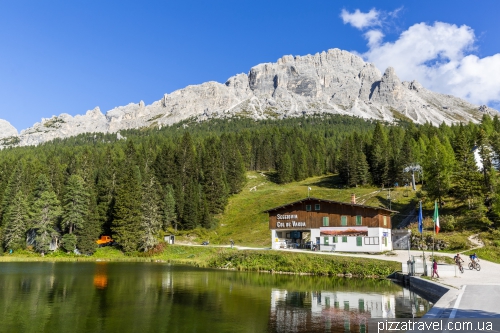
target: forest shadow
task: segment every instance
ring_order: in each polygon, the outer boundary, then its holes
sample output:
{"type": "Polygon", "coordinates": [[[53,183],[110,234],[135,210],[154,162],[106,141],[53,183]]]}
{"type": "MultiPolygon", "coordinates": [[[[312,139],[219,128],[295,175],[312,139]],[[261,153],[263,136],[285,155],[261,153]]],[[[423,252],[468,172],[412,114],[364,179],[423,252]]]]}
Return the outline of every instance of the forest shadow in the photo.
{"type": "Polygon", "coordinates": [[[343,184],[339,176],[340,175],[332,175],[325,177],[318,181],[313,183],[309,183],[308,185],[311,185],[324,188],[337,189],[342,189],[347,188],[349,187],[344,184],[343,184]]]}

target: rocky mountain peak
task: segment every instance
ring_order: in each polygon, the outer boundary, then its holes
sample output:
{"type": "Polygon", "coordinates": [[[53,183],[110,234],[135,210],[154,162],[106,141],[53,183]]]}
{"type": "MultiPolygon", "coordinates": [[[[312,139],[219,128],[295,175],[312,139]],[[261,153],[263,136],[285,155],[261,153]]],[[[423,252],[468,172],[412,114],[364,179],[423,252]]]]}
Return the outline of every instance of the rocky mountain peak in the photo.
{"type": "Polygon", "coordinates": [[[8,121],[0,119],[0,139],[18,135],[18,133],[17,129],[8,122],[8,121]]]}
{"type": "Polygon", "coordinates": [[[313,55],[297,56],[285,55],[273,63],[264,63],[252,67],[247,74],[238,74],[229,78],[225,83],[211,82],[186,87],[164,95],[161,99],[147,106],[143,101],[115,108],[103,114],[98,107],[74,117],[64,114],[43,120],[18,134],[6,121],[0,123],[0,148],[11,145],[35,145],[48,140],[90,132],[117,132],[124,129],[145,127],[158,128],[191,118],[201,122],[211,118],[244,117],[256,119],[296,117],[314,113],[342,114],[391,122],[397,119],[404,119],[418,123],[430,122],[434,124],[479,121],[484,113],[497,114],[496,110],[471,104],[458,98],[429,91],[416,81],[401,82],[393,67],[387,68],[383,74],[372,64],[364,62],[361,57],[340,49],[332,49],[313,55]]]}

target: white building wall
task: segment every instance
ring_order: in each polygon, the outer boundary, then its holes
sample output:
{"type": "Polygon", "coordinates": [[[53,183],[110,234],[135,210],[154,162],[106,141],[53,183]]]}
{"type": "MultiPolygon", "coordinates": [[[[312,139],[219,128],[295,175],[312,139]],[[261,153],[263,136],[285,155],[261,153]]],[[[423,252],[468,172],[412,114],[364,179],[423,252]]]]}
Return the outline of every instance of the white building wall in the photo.
{"type": "MultiPolygon", "coordinates": [[[[342,236],[337,236],[337,243],[333,242],[333,236],[320,236],[320,228],[316,229],[311,229],[311,240],[313,244],[317,244],[317,238],[320,237],[320,251],[357,252],[377,252],[392,251],[392,242],[391,229],[385,228],[368,228],[368,236],[369,240],[364,236],[346,236],[346,242],[343,243],[342,236]],[[357,237],[361,237],[362,246],[358,246],[357,237]],[[328,238],[328,245],[326,245],[325,238],[328,238]],[[379,241],[376,245],[375,237],[379,241]]],[[[276,230],[271,230],[271,239],[272,249],[286,248],[286,239],[277,237],[276,230]]],[[[283,234],[288,230],[280,230],[283,234]]]]}

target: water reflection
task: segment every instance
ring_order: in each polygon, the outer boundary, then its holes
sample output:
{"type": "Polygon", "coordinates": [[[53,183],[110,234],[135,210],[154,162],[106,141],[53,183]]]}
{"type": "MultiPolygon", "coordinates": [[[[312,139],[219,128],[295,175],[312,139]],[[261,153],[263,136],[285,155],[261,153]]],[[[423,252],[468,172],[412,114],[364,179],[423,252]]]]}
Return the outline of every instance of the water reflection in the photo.
{"type": "Polygon", "coordinates": [[[269,331],[280,332],[365,332],[369,318],[420,317],[430,309],[431,304],[414,293],[404,289],[391,293],[378,293],[354,292],[327,290],[304,292],[300,292],[278,289],[272,289],[271,294],[271,302],[269,331]]]}
{"type": "Polygon", "coordinates": [[[155,263],[0,263],[0,332],[158,332],[162,331],[191,332],[311,332],[363,331],[366,320],[373,317],[387,318],[421,316],[430,308],[431,304],[397,285],[388,281],[281,275],[209,270],[155,263]]]}
{"type": "Polygon", "coordinates": [[[98,289],[105,289],[107,286],[108,281],[107,278],[107,263],[105,262],[97,262],[96,264],[96,268],[94,278],[94,286],[98,289]]]}

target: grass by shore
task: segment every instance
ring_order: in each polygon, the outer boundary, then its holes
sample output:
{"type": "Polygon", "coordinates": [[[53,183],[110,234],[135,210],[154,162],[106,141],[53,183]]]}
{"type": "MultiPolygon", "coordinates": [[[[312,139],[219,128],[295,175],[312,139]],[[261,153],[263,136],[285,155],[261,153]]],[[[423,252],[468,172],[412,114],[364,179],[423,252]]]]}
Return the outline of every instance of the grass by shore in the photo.
{"type": "Polygon", "coordinates": [[[401,269],[400,263],[396,262],[371,259],[348,257],[326,256],[319,254],[310,254],[261,250],[242,250],[226,248],[206,247],[198,247],[175,245],[166,247],[159,253],[145,253],[125,254],[118,250],[110,247],[98,249],[92,256],[80,256],[58,252],[52,253],[42,257],[38,254],[24,252],[17,254],[6,254],[0,257],[0,262],[51,262],[80,261],[84,262],[99,261],[128,261],[132,262],[163,261],[175,264],[182,264],[208,268],[231,269],[243,271],[265,271],[273,273],[292,274],[304,274],[329,276],[380,277],[385,277],[393,272],[401,269]]]}

